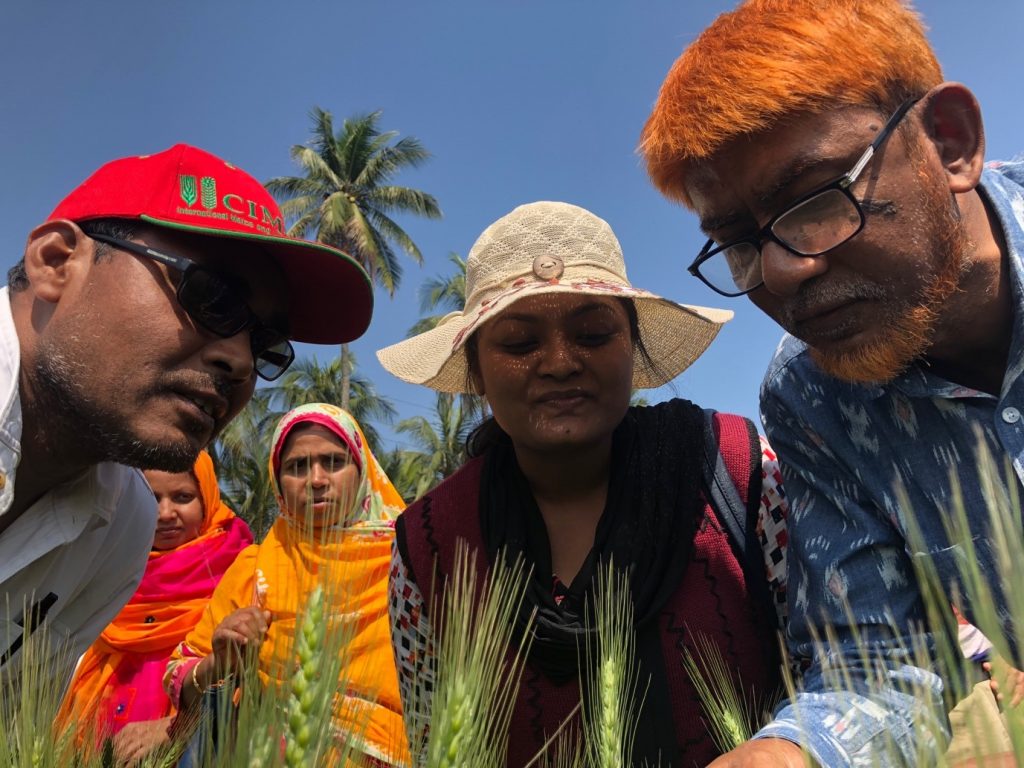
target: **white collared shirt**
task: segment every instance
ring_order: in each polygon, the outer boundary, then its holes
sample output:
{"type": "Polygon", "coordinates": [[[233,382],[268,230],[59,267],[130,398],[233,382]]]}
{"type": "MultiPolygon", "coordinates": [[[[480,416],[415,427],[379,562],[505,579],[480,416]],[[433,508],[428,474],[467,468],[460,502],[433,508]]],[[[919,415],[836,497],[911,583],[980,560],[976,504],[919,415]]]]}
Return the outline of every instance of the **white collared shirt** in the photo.
{"type": "MultiPolygon", "coordinates": [[[[4,677],[20,674],[19,660],[29,636],[48,643],[46,671],[56,685],[64,687],[75,660],[87,649],[133,594],[143,574],[151,547],[156,523],[156,502],[140,471],[112,463],[100,463],[46,493],[0,534],[0,672],[4,677]]],[[[8,288],[0,289],[0,521],[10,508],[14,494],[16,471],[21,455],[22,415],[18,385],[20,350],[11,312],[8,288]]]]}

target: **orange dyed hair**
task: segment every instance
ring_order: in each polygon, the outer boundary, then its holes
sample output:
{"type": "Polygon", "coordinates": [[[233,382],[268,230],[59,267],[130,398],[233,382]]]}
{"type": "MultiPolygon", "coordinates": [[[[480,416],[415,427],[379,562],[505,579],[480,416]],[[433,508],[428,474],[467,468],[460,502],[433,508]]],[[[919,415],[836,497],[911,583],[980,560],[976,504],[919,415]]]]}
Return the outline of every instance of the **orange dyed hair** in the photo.
{"type": "Polygon", "coordinates": [[[677,59],[663,83],[654,108],[642,132],[640,146],[651,179],[662,193],[692,208],[684,187],[688,162],[710,157],[731,139],[770,128],[781,119],[797,113],[820,113],[842,105],[872,106],[889,113],[908,97],[920,96],[942,81],[942,73],[918,15],[902,0],[747,0],[734,11],[720,15],[677,59]]]}

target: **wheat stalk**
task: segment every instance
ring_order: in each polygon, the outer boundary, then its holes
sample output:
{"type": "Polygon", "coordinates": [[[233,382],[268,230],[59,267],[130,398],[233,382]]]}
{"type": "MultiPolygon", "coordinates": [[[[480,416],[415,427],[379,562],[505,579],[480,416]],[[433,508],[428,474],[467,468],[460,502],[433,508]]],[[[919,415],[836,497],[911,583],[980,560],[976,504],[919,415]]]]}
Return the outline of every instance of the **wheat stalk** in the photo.
{"type": "Polygon", "coordinates": [[[739,746],[753,735],[753,717],[739,691],[741,680],[735,682],[717,644],[703,635],[694,635],[694,652],[684,648],[683,664],[688,676],[695,688],[706,715],[705,722],[718,750],[725,753],[739,746]]]}
{"type": "MultiPolygon", "coordinates": [[[[504,765],[510,716],[522,669],[523,649],[505,655],[516,642],[511,627],[522,597],[523,569],[496,566],[486,584],[476,584],[474,561],[462,550],[446,592],[437,623],[438,664],[433,702],[425,709],[430,726],[428,767],[495,768],[504,765]]],[[[283,737],[292,751],[290,765],[314,765],[348,753],[358,742],[358,734],[343,734],[340,743],[329,727],[331,704],[344,685],[344,636],[314,632],[316,610],[306,606],[296,642],[297,668],[284,689],[262,688],[252,662],[239,683],[244,693],[237,707],[224,695],[224,714],[237,719],[236,727],[218,730],[216,750],[207,749],[201,768],[275,768],[287,759],[280,749],[283,737]],[[281,719],[292,712],[308,715],[304,732],[302,720],[281,719]],[[310,694],[322,684],[326,693],[310,694]]],[[[997,482],[1003,469],[983,450],[977,460],[986,510],[967,510],[957,494],[946,515],[952,539],[963,547],[962,578],[976,622],[1004,656],[1024,632],[1024,591],[1017,586],[1024,550],[1024,539],[1014,473],[1006,484],[997,482]],[[977,564],[976,542],[966,535],[969,515],[987,514],[1007,606],[997,606],[977,564]],[[1010,613],[1007,633],[999,609],[1010,613]]],[[[30,635],[0,681],[0,765],[39,768],[99,768],[104,765],[102,753],[75,754],[70,728],[55,733],[53,726],[64,682],[56,672],[65,660],[51,650],[45,624],[30,635]]],[[[580,745],[578,732],[565,733],[549,751],[558,768],[580,768],[584,751],[590,766],[627,765],[630,750],[627,744],[636,706],[615,716],[616,705],[638,697],[628,650],[632,619],[625,620],[629,605],[601,598],[628,599],[628,586],[608,571],[594,601],[598,640],[591,652],[595,677],[589,689],[594,697],[585,710],[595,713],[580,745]],[[633,692],[617,700],[614,691],[633,692]]],[[[928,667],[937,648],[944,677],[953,682],[969,665],[953,642],[942,639],[948,625],[949,601],[958,602],[924,557],[915,557],[936,648],[916,646],[901,649],[909,665],[928,667]]],[[[829,686],[851,686],[854,668],[867,669],[869,685],[884,685],[887,673],[870,655],[868,641],[856,633],[847,648],[838,648],[833,630],[825,626],[818,641],[829,686]]],[[[920,747],[910,758],[917,765],[943,765],[943,756],[935,754],[936,726],[945,713],[932,711],[912,685],[906,690],[922,708],[914,724],[920,747]]],[[[1015,760],[1024,765],[1024,713],[1019,709],[1005,712],[1015,760]]],[[[900,764],[906,759],[892,743],[880,747],[876,763],[900,764]]],[[[911,551],[922,551],[912,511],[905,509],[911,551]]],[[[147,759],[145,765],[169,765],[171,750],[147,759]]],[[[712,694],[726,695],[722,681],[707,675],[712,694]]],[[[981,731],[976,745],[979,761],[985,759],[987,744],[981,731]]],[[[799,692],[799,680],[787,679],[791,695],[799,692]]],[[[891,627],[892,634],[906,634],[907,627],[891,627]]]]}
{"type": "Polygon", "coordinates": [[[633,624],[633,604],[627,574],[616,571],[611,560],[599,570],[593,601],[594,622],[596,641],[588,641],[586,650],[590,668],[595,671],[589,685],[583,684],[584,690],[589,690],[589,707],[584,707],[584,727],[589,764],[597,768],[620,768],[631,763],[633,741],[637,716],[642,704],[642,694],[638,700],[639,683],[635,653],[635,632],[633,624]]]}
{"type": "Polygon", "coordinates": [[[499,556],[488,577],[478,585],[476,573],[476,552],[471,553],[461,541],[457,548],[452,576],[445,588],[436,634],[437,680],[430,701],[409,702],[414,711],[427,712],[426,745],[413,745],[415,752],[426,755],[426,768],[500,768],[505,765],[509,724],[528,648],[514,648],[514,620],[523,597],[525,581],[521,563],[508,567],[499,556]]]}
{"type": "Polygon", "coordinates": [[[305,615],[297,633],[295,650],[298,660],[297,668],[290,681],[290,696],[287,706],[288,735],[285,751],[285,763],[290,768],[306,765],[312,734],[310,724],[317,692],[317,653],[324,645],[323,589],[319,585],[310,593],[306,608],[305,615]]]}

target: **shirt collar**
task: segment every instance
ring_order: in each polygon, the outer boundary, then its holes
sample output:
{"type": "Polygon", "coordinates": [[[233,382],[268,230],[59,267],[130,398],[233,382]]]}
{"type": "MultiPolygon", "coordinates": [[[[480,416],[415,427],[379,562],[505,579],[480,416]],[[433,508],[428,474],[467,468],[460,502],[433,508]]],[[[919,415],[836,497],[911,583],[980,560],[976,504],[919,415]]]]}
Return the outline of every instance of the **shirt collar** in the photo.
{"type": "Polygon", "coordinates": [[[0,290],[0,516],[10,508],[14,494],[15,472],[21,456],[21,439],[23,424],[18,384],[20,368],[20,347],[11,310],[9,289],[5,287],[0,290]]]}
{"type": "MultiPolygon", "coordinates": [[[[11,308],[11,296],[8,286],[0,289],[0,476],[4,477],[0,485],[0,517],[8,510],[13,500],[16,480],[16,470],[21,458],[21,441],[23,421],[19,387],[20,361],[20,346],[11,308]]],[[[57,502],[58,508],[71,510],[72,517],[86,514],[97,518],[90,523],[85,523],[91,527],[109,522],[116,508],[123,484],[119,477],[123,470],[119,465],[100,464],[88,468],[80,474],[48,492],[36,504],[57,502]],[[69,499],[69,504],[60,503],[69,499]]]]}

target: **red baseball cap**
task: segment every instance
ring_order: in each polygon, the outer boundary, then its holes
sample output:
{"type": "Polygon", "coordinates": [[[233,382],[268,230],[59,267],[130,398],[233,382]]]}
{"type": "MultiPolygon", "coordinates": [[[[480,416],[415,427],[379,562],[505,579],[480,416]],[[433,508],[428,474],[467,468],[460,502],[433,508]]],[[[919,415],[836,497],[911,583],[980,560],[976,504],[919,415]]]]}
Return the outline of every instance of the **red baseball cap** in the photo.
{"type": "Polygon", "coordinates": [[[350,255],[324,244],[287,236],[283,216],[272,196],[255,178],[233,165],[201,149],[182,143],[156,154],[122,158],[103,165],[59,203],[47,220],[65,219],[77,222],[109,217],[138,220],[168,228],[210,236],[249,240],[259,244],[274,258],[287,278],[289,293],[289,336],[296,341],[323,344],[339,344],[354,340],[366,330],[372,314],[373,296],[371,281],[363,268],[350,255]]]}

